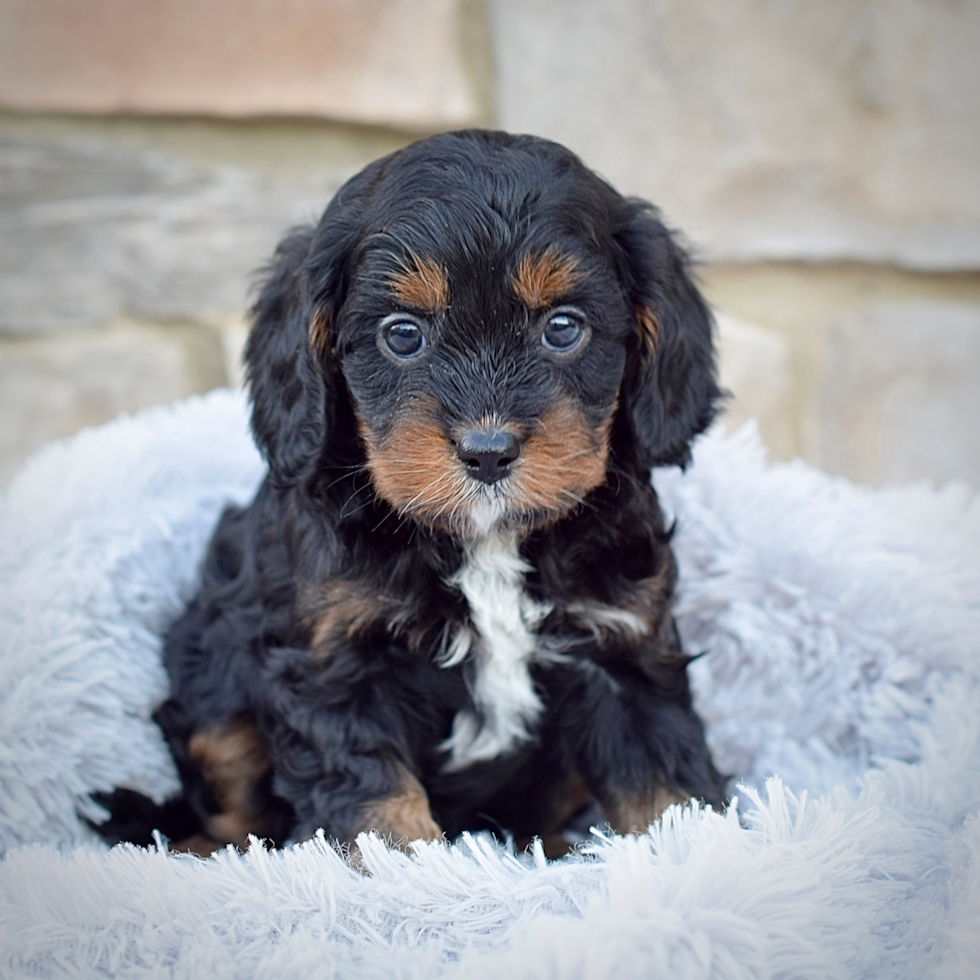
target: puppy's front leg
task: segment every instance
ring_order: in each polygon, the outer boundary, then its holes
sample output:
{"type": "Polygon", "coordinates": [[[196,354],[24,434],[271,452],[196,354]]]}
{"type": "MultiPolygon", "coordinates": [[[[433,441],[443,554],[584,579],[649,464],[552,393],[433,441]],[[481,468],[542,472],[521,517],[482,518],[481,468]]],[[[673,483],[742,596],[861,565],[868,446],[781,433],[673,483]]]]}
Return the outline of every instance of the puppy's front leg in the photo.
{"type": "Polygon", "coordinates": [[[719,807],[723,804],[725,780],[714,767],[705,741],[702,723],[693,710],[682,659],[675,666],[661,667],[652,674],[624,664],[599,667],[602,677],[582,686],[567,719],[566,731],[581,774],[602,805],[607,819],[617,833],[643,832],[670,805],[694,797],[719,807]]]}
{"type": "Polygon", "coordinates": [[[351,836],[372,830],[377,832],[390,843],[400,847],[413,840],[438,840],[445,836],[433,816],[425,790],[419,781],[405,766],[395,763],[392,767],[394,771],[394,787],[388,795],[382,798],[369,801],[361,807],[362,821],[360,826],[354,826],[351,836]]]}
{"type": "Polygon", "coordinates": [[[326,691],[322,685],[301,685],[287,697],[278,699],[275,728],[269,733],[274,774],[273,791],[290,802],[297,816],[293,837],[306,839],[322,828],[328,837],[349,845],[360,832],[375,830],[392,844],[401,845],[416,839],[441,840],[443,833],[431,811],[427,794],[418,778],[396,713],[377,691],[346,691],[340,683],[326,691]]]}
{"type": "Polygon", "coordinates": [[[376,831],[391,844],[401,846],[416,839],[439,840],[444,836],[432,813],[426,791],[406,763],[372,753],[351,752],[338,745],[317,749],[297,738],[295,733],[282,733],[272,741],[275,766],[274,791],[292,804],[297,816],[293,837],[306,840],[321,828],[330,839],[350,845],[361,832],[376,831]]]}

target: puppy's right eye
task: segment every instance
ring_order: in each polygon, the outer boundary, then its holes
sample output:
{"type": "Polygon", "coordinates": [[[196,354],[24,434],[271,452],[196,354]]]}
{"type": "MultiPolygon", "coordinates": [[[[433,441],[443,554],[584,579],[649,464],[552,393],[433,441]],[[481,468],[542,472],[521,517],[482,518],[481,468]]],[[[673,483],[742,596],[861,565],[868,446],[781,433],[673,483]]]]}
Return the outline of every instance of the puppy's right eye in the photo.
{"type": "Polygon", "coordinates": [[[383,331],[384,340],[390,351],[399,357],[411,357],[419,353],[423,348],[425,341],[423,333],[416,324],[408,320],[398,320],[387,325],[383,331]]]}

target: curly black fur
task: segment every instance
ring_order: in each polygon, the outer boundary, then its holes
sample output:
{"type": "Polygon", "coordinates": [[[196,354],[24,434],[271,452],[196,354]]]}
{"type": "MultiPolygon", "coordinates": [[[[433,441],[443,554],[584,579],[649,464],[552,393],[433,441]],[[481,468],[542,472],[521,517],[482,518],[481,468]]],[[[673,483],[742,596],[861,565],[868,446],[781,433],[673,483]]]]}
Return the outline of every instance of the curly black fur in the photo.
{"type": "Polygon", "coordinates": [[[185,800],[209,836],[237,840],[215,817],[232,809],[246,828],[279,843],[323,830],[340,842],[371,826],[400,837],[399,808],[428,802],[434,823],[450,836],[465,829],[506,828],[520,838],[553,830],[556,791],[578,776],[610,815],[651,800],[659,788],[721,804],[725,783],[713,766],[691,700],[684,657],[669,608],[676,575],[667,528],[648,476],[652,466],[686,464],[692,438],[711,422],[717,401],[710,315],[690,277],[687,259],[649,204],[621,196],[563,147],[537,138],[470,131],[433,136],[372,164],[342,187],[316,226],[296,229],[279,246],[254,308],[247,358],[254,435],[270,471],[251,505],[224,513],[204,560],[199,592],[166,637],[165,660],[173,693],[158,715],[184,779],[185,800]],[[503,514],[488,533],[512,532],[527,565],[524,593],[547,611],[533,627],[541,652],[526,665],[542,709],[526,734],[492,758],[448,766],[445,742],[459,711],[482,712],[474,697],[478,643],[459,664],[441,665],[454,630],[473,627],[471,611],[455,577],[478,535],[459,500],[426,508],[393,499],[368,459],[371,441],[401,440],[395,452],[412,456],[414,426],[458,452],[459,427],[495,418],[526,446],[556,405],[573,406],[582,432],[602,433],[608,447],[598,482],[567,507],[540,502],[503,514]],[[557,255],[574,268],[557,297],[534,309],[515,294],[514,278],[522,257],[557,255]],[[557,306],[588,327],[587,341],[568,356],[542,345],[541,328],[557,306]],[[436,269],[449,294],[415,306],[392,296],[392,283],[421,265],[436,269]],[[426,337],[420,357],[398,357],[384,347],[383,322],[399,312],[426,337]],[[628,611],[643,630],[606,623],[616,609],[628,611]],[[223,745],[235,758],[221,771],[223,745]]]}

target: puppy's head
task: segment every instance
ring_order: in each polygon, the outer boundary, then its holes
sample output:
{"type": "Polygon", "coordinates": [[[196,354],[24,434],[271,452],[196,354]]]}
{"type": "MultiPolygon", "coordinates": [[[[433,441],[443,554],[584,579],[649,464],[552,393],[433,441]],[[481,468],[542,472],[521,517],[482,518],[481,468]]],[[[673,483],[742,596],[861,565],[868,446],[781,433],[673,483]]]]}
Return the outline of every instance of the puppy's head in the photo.
{"type": "Polygon", "coordinates": [[[686,259],[648,204],[623,198],[565,149],[545,140],[494,133],[466,132],[430,137],[369,166],[340,190],[317,227],[296,232],[282,243],[257,305],[247,355],[253,402],[253,429],[277,480],[298,483],[344,460],[363,460],[377,494],[399,513],[464,537],[510,528],[534,528],[564,516],[606,479],[611,464],[640,475],[656,464],[687,462],[690,439],[710,422],[718,394],[714,378],[710,315],[688,276],[686,259]]]}

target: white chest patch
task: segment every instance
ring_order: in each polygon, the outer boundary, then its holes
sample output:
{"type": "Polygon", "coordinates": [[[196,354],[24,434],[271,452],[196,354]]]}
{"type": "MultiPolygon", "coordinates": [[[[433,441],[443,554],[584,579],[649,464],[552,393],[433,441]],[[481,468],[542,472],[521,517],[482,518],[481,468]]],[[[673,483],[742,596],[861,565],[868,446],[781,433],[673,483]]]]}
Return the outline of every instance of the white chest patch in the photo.
{"type": "Polygon", "coordinates": [[[528,668],[537,647],[535,631],[551,608],[533,600],[524,591],[524,577],[531,567],[520,557],[516,532],[485,536],[467,546],[463,564],[450,581],[466,598],[476,636],[461,634],[455,639],[445,665],[449,666],[472,654],[476,672],[471,693],[477,710],[457,712],[450,735],[441,746],[450,753],[446,771],[459,770],[472,763],[492,759],[529,739],[530,729],[544,707],[535,691],[528,668]]]}

